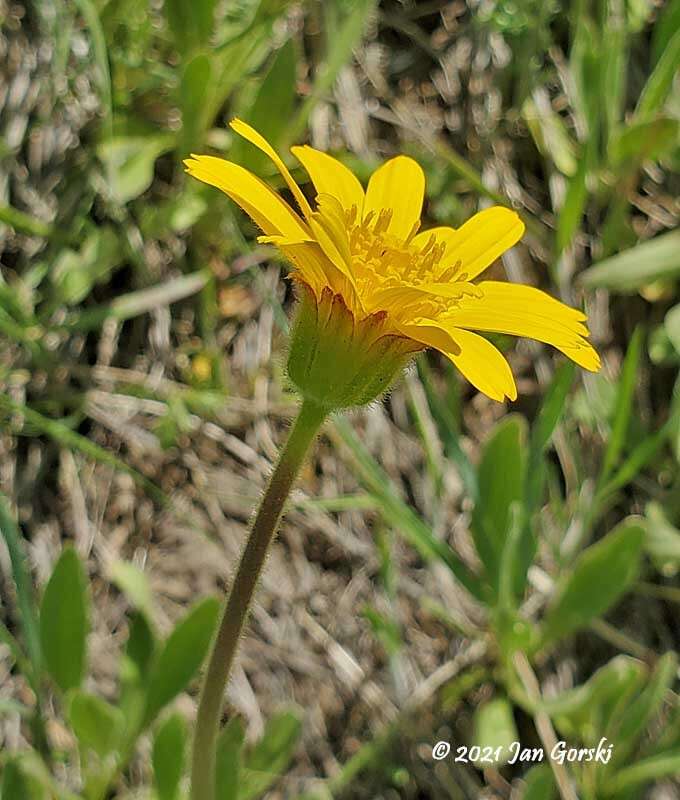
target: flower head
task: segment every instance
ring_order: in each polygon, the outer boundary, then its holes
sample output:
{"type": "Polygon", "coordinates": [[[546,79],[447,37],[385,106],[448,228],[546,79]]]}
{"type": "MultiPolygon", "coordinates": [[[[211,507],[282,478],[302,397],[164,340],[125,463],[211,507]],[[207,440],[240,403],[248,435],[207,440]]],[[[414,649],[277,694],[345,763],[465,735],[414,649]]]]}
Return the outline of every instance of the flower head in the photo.
{"type": "MultiPolygon", "coordinates": [[[[533,287],[496,281],[472,282],[523,235],[524,225],[515,212],[501,206],[480,211],[459,228],[439,227],[419,232],[425,182],[423,171],[413,159],[401,155],[386,162],[373,173],[365,191],[353,173],[336,159],[307,145],[291,149],[308,173],[317,193],[313,209],[279,156],[261,135],[241,120],[233,120],[230,127],[269,156],[282,175],[300,210],[295,210],[261,180],[236,163],[209,156],[194,156],[185,162],[189,174],[222,190],[249,214],[264,233],[258,240],[274,244],[294,265],[293,278],[304,287],[300,313],[313,314],[315,323],[298,319],[296,330],[315,325],[316,334],[326,329],[329,346],[343,340],[347,358],[355,365],[361,352],[373,352],[372,367],[389,362],[392,377],[411,353],[431,346],[445,354],[475,387],[495,400],[516,399],[517,393],[510,366],[495,346],[474,331],[526,336],[552,345],[585,369],[597,371],[600,357],[586,339],[585,315],[533,287]]],[[[368,376],[363,382],[355,375],[356,392],[343,383],[328,406],[339,407],[367,402],[368,376]]],[[[302,391],[325,392],[319,376],[313,380],[292,368],[291,376],[302,391]]],[[[307,376],[314,367],[310,349],[307,353],[307,376]]],[[[383,390],[391,379],[386,372],[381,383],[383,390]]]]}

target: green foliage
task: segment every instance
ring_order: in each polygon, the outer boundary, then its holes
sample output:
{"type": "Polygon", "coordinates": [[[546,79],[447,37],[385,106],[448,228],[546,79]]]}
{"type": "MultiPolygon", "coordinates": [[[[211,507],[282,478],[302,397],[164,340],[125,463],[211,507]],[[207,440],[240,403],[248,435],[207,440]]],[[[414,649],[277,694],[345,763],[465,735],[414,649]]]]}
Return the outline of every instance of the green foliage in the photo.
{"type": "Polygon", "coordinates": [[[624,522],[598,542],[582,552],[572,568],[563,579],[554,602],[546,616],[543,635],[544,642],[550,642],[576,631],[607,611],[631,587],[638,575],[644,535],[644,530],[639,521],[632,519],[624,522]]]}
{"type": "Polygon", "coordinates": [[[179,794],[179,785],[184,772],[186,756],[187,734],[187,726],[183,717],[177,713],[167,717],[158,727],[153,743],[152,760],[155,786],[159,800],[176,800],[179,794]]]}
{"type": "MultiPolygon", "coordinates": [[[[201,422],[222,423],[237,316],[223,322],[221,290],[251,289],[279,322],[286,319],[275,292],[236,257],[268,257],[247,247],[254,229],[217,194],[185,180],[180,160],[191,152],[210,152],[236,160],[274,183],[281,182],[266,156],[225,129],[233,115],[252,123],[283,155],[313,127],[315,140],[337,149],[344,138],[359,174],[367,175],[376,159],[398,149],[398,133],[428,170],[429,220],[459,226],[483,197],[495,203],[521,205],[529,234],[517,260],[544,289],[580,302],[583,289],[606,366],[601,374],[584,380],[571,364],[536,361],[516,360],[525,386],[514,412],[497,423],[486,405],[468,404],[465,385],[438,358],[420,357],[405,407],[398,394],[389,417],[423,445],[422,485],[412,486],[396,467],[378,463],[352,421],[333,419],[327,430],[336,457],[347,461],[360,490],[301,502],[329,514],[366,511],[374,528],[383,603],[367,601],[361,623],[387,653],[390,675],[409,674],[415,625],[452,630],[441,660],[459,652],[458,636],[484,648],[483,663],[464,667],[423,716],[437,721],[472,706],[470,742],[495,748],[534,734],[529,718],[547,714],[560,737],[590,747],[605,737],[616,745],[609,765],[566,765],[581,798],[635,800],[680,772],[676,644],[639,623],[673,617],[680,563],[680,392],[670,388],[680,362],[680,242],[674,198],[680,139],[678,88],[680,2],[488,2],[455,16],[455,41],[445,41],[452,22],[437,6],[353,0],[291,6],[282,0],[133,2],[80,0],[60,6],[57,25],[48,32],[55,84],[48,92],[64,100],[54,119],[68,118],[76,50],[86,49],[95,105],[89,123],[49,165],[59,183],[57,216],[47,223],[29,202],[46,185],[13,158],[40,150],[39,114],[29,114],[26,139],[16,146],[3,126],[0,159],[8,175],[0,212],[0,235],[12,237],[0,274],[0,429],[13,501],[26,505],[26,473],[37,486],[67,451],[75,456],[81,481],[94,462],[127,474],[165,510],[170,500],[109,436],[104,440],[91,416],[92,389],[151,403],[155,419],[148,428],[169,459],[201,422]],[[543,677],[578,681],[555,696],[533,698],[512,666],[520,651],[543,677]],[[170,313],[168,350],[151,352],[164,377],[133,384],[114,375],[144,371],[150,353],[137,344],[159,330],[166,309],[170,313]],[[399,600],[404,587],[416,590],[419,614],[405,622],[399,600]],[[347,78],[358,78],[359,106],[343,97],[347,78]],[[478,86],[492,112],[479,125],[478,86]],[[454,581],[470,596],[448,607],[454,581]],[[107,346],[119,337],[127,345],[107,362],[107,346]],[[471,47],[472,58],[458,60],[456,41],[471,47]],[[443,575],[436,601],[428,594],[443,575]]],[[[124,560],[108,562],[93,594],[77,551],[64,547],[42,594],[35,589],[34,521],[18,525],[8,501],[0,494],[0,531],[9,556],[0,627],[3,661],[31,687],[24,698],[0,698],[0,715],[14,714],[30,747],[0,758],[1,800],[97,800],[114,795],[184,800],[191,729],[172,703],[195,685],[217,621],[217,600],[199,600],[164,638],[156,618],[157,602],[144,570],[124,560]],[[116,690],[103,698],[90,680],[87,636],[103,583],[127,608],[116,690]],[[149,786],[131,786],[139,771],[128,768],[143,735],[152,741],[149,786]],[[50,713],[67,733],[57,744],[50,713]]],[[[296,715],[272,717],[260,742],[246,743],[244,723],[234,715],[220,733],[217,782],[219,800],[262,797],[289,766],[303,725],[296,715]]],[[[365,742],[327,787],[334,796],[382,796],[388,790],[416,795],[415,780],[436,781],[439,771],[394,767],[386,751],[396,732],[404,750],[416,740],[414,720],[403,710],[385,731],[367,719],[365,742]]],[[[559,796],[550,767],[498,766],[524,799],[543,800],[559,796]]],[[[472,767],[465,777],[479,794],[481,777],[472,767]]],[[[84,114],[92,98],[72,108],[84,114]]]]}
{"type": "Polygon", "coordinates": [[[175,627],[154,660],[149,672],[146,705],[144,717],[146,723],[150,722],[164,706],[185,688],[204,660],[216,626],[220,603],[214,598],[206,598],[195,606],[175,627]]]}
{"type": "Polygon", "coordinates": [[[57,563],[43,594],[40,610],[40,629],[42,649],[46,665],[51,677],[64,693],[81,685],[86,669],[86,639],[89,627],[89,605],[87,595],[87,580],[80,561],[74,549],[66,547],[57,563]]]}

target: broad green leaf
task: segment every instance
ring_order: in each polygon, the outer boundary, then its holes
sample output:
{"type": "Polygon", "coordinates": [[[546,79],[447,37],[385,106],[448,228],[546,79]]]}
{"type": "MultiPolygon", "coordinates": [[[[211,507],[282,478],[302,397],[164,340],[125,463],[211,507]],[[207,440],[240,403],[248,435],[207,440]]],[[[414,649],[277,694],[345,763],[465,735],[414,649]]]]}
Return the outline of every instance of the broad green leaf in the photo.
{"type": "Polygon", "coordinates": [[[100,159],[105,165],[111,181],[109,188],[116,201],[125,204],[142,194],[150,187],[153,180],[155,161],[159,156],[173,148],[176,139],[171,135],[163,134],[155,136],[120,135],[106,140],[100,144],[97,151],[100,159]]]}
{"type": "Polygon", "coordinates": [[[263,736],[245,757],[243,763],[241,781],[238,794],[238,800],[254,800],[263,794],[285,770],[291,759],[297,744],[301,730],[301,724],[297,716],[287,711],[272,718],[267,724],[263,736]]]}
{"type": "Polygon", "coordinates": [[[209,597],[197,604],[176,626],[164,644],[151,669],[145,716],[145,721],[149,723],[164,706],[185,689],[202,664],[211,642],[219,611],[219,604],[217,600],[209,597]]]}
{"type": "Polygon", "coordinates": [[[179,796],[179,788],[185,765],[187,734],[187,726],[183,716],[179,714],[173,714],[166,718],[158,728],[153,742],[152,759],[154,778],[154,784],[159,800],[176,800],[179,796]]]}
{"type": "Polygon", "coordinates": [[[89,627],[88,618],[87,580],[79,558],[74,549],[67,547],[57,562],[43,594],[40,613],[40,631],[43,655],[48,670],[55,683],[65,692],[80,685],[84,676],[86,664],[86,639],[89,627]]]}
{"type": "Polygon", "coordinates": [[[680,530],[669,521],[661,505],[654,500],[647,504],[645,511],[646,520],[645,529],[644,549],[659,570],[666,576],[675,575],[680,567],[680,530]]]}
{"type": "Polygon", "coordinates": [[[475,710],[473,721],[473,743],[482,749],[491,748],[494,752],[494,763],[500,766],[505,765],[512,755],[511,745],[519,739],[511,704],[505,697],[499,697],[489,701],[475,710]],[[496,758],[495,751],[500,748],[502,754],[500,758],[496,758]]]}
{"type": "Polygon", "coordinates": [[[151,623],[154,618],[153,593],[145,573],[133,563],[115,559],[109,566],[109,579],[126,597],[133,607],[142,612],[151,623]]]}
{"type": "Polygon", "coordinates": [[[561,581],[554,601],[548,611],[544,623],[544,643],[552,642],[588,625],[591,621],[607,612],[632,585],[638,574],[641,552],[644,539],[644,527],[639,520],[632,518],[621,522],[613,531],[581,553],[568,575],[561,581]]]}
{"type": "Polygon", "coordinates": [[[601,287],[624,293],[631,293],[643,286],[658,280],[672,280],[680,275],[680,230],[674,230],[656,237],[598,263],[582,273],[581,278],[585,285],[592,288],[601,287]]]}
{"type": "Polygon", "coordinates": [[[169,27],[173,35],[175,45],[180,52],[185,55],[193,50],[204,48],[208,45],[214,27],[216,0],[192,0],[191,4],[184,0],[165,0],[163,6],[169,27]]]}
{"type": "MultiPolygon", "coordinates": [[[[296,90],[296,56],[293,41],[289,39],[277,52],[264,78],[258,80],[258,91],[250,107],[242,110],[241,117],[260,133],[271,143],[275,150],[279,148],[292,114],[296,90]]],[[[236,137],[230,153],[231,159],[259,174],[272,173],[273,166],[271,161],[267,156],[241,137],[236,137]]]]}
{"type": "Polygon", "coordinates": [[[521,502],[523,498],[526,461],[525,445],[526,439],[526,424],[524,418],[511,414],[495,427],[484,447],[478,471],[478,483],[479,491],[472,518],[472,533],[478,554],[484,565],[487,578],[495,594],[498,589],[500,560],[510,523],[510,507],[515,502],[521,502]]]}
{"type": "Polygon", "coordinates": [[[650,75],[640,96],[635,113],[635,120],[647,120],[662,107],[669,93],[680,68],[680,29],[678,29],[669,41],[650,75]]]}
{"type": "Polygon", "coordinates": [[[217,744],[216,761],[216,780],[217,790],[216,794],[219,800],[238,800],[239,792],[242,751],[244,742],[245,732],[242,721],[239,717],[233,716],[220,732],[217,744]]]}
{"type": "Polygon", "coordinates": [[[117,708],[98,696],[77,689],[70,698],[68,710],[68,717],[69,723],[79,742],[83,753],[92,750],[102,758],[114,751],[120,744],[120,739],[125,722],[122,712],[117,708]]]}
{"type": "Polygon", "coordinates": [[[644,161],[651,160],[658,160],[675,149],[678,145],[680,137],[680,121],[667,117],[660,117],[650,120],[634,121],[615,136],[611,142],[609,149],[610,163],[615,169],[629,171],[631,166],[636,167],[644,161]]]}
{"type": "Polygon", "coordinates": [[[530,769],[524,778],[524,788],[522,792],[519,796],[521,800],[555,800],[558,796],[552,770],[549,764],[542,763],[535,766],[530,769]]]}

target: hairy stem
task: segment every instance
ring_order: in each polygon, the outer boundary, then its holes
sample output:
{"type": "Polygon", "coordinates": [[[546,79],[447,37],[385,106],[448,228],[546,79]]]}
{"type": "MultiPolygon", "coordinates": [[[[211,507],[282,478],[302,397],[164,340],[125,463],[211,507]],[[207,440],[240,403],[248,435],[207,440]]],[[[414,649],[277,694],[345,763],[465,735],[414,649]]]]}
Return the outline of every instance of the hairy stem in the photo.
{"type": "Polygon", "coordinates": [[[211,653],[200,699],[194,739],[191,781],[191,800],[215,800],[216,744],[225,688],[228,681],[238,644],[267,554],[282,515],[283,507],[309,448],[326,416],[326,412],[321,408],[305,401],[291,431],[259,506],[232,585],[211,653]]]}

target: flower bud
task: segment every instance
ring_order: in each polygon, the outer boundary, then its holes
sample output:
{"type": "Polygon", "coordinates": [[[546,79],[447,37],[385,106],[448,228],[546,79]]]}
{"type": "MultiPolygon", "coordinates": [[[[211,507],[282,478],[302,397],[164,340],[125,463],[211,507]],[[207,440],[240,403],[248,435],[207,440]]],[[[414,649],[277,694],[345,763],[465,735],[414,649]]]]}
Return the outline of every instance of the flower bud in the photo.
{"type": "Polygon", "coordinates": [[[304,398],[329,411],[364,405],[378,398],[388,389],[412,356],[425,346],[388,331],[385,326],[386,312],[379,312],[358,320],[341,297],[325,287],[319,299],[307,284],[298,281],[300,291],[292,333],[288,362],[288,373],[292,382],[304,398]]]}

